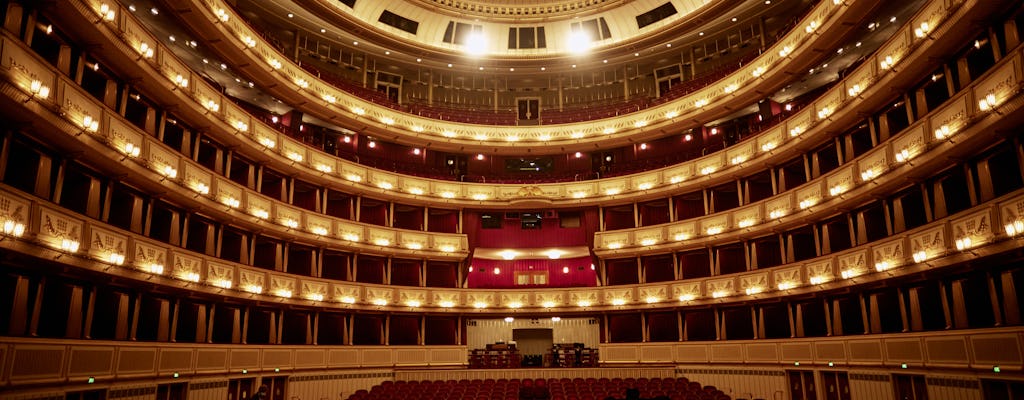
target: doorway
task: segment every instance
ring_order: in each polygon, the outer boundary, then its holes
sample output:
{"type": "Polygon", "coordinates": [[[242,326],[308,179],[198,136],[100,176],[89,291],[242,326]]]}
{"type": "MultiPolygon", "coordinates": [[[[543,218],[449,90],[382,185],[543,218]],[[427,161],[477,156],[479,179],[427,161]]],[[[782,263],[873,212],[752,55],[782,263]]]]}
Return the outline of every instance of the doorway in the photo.
{"type": "Polygon", "coordinates": [[[519,352],[523,357],[523,366],[534,366],[538,367],[543,366],[544,356],[553,348],[553,329],[549,328],[522,328],[518,329],[513,329],[513,339],[519,352]]]}

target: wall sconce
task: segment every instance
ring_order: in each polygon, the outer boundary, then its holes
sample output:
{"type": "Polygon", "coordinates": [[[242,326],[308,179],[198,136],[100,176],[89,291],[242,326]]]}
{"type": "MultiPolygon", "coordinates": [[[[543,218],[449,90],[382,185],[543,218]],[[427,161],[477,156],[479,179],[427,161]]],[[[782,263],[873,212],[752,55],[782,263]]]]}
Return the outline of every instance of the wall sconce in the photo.
{"type": "Polygon", "coordinates": [[[214,13],[221,22],[226,22],[228,21],[230,17],[226,10],[222,8],[217,8],[219,9],[214,10],[214,13]]]}
{"type": "Polygon", "coordinates": [[[261,294],[263,291],[263,287],[259,285],[249,285],[242,289],[243,290],[250,293],[257,294],[261,294]]]}
{"type": "Polygon", "coordinates": [[[989,92],[983,99],[979,100],[978,104],[979,110],[983,112],[993,110],[997,105],[997,100],[995,95],[993,92],[989,92]]]}
{"type": "Polygon", "coordinates": [[[1019,219],[1015,219],[1003,225],[1007,236],[1013,237],[1024,233],[1024,220],[1019,219]]]}
{"type": "Polygon", "coordinates": [[[930,38],[929,34],[931,30],[930,24],[926,21],[920,23],[919,27],[914,29],[915,36],[918,38],[923,38],[928,37],[930,38]]]}
{"type": "Polygon", "coordinates": [[[973,246],[973,242],[970,236],[964,236],[955,240],[955,246],[958,251],[962,251],[970,248],[973,246]]]}
{"type": "Polygon", "coordinates": [[[99,120],[95,119],[90,115],[85,115],[82,119],[82,127],[83,131],[87,132],[94,133],[98,132],[99,124],[99,120]]]}
{"type": "Polygon", "coordinates": [[[107,260],[110,264],[119,266],[124,264],[125,259],[125,255],[116,252],[112,252],[108,255],[107,260]]]}
{"type": "Polygon", "coordinates": [[[107,21],[113,21],[116,16],[116,12],[108,3],[103,3],[100,7],[98,13],[101,18],[95,22],[98,23],[104,20],[107,21]]]}
{"type": "Polygon", "coordinates": [[[230,196],[226,196],[222,198],[221,202],[226,205],[230,208],[238,208],[240,205],[240,200],[230,196]]]}
{"type": "Polygon", "coordinates": [[[141,56],[136,60],[138,61],[144,58],[149,59],[153,57],[155,53],[154,49],[146,42],[141,42],[138,47],[138,51],[141,56]]]}
{"type": "Polygon", "coordinates": [[[890,55],[884,58],[880,63],[880,68],[883,70],[887,70],[893,67],[895,63],[895,59],[890,55]]]}
{"type": "Polygon", "coordinates": [[[232,281],[230,280],[222,279],[218,279],[211,282],[212,285],[223,289],[231,289],[233,285],[232,281]]]}
{"type": "Polygon", "coordinates": [[[241,39],[246,46],[246,47],[251,48],[255,47],[257,43],[255,39],[251,36],[247,35],[241,38],[241,39]]]}
{"type": "Polygon", "coordinates": [[[954,132],[950,129],[948,125],[942,125],[934,131],[934,137],[938,140],[943,140],[950,137],[954,132]]]}
{"type": "Polygon", "coordinates": [[[38,98],[43,100],[47,99],[50,93],[50,88],[47,86],[42,84],[41,80],[32,80],[29,86],[30,96],[23,102],[27,102],[33,98],[38,98]]]}
{"type": "Polygon", "coordinates": [[[16,221],[12,219],[6,219],[2,226],[2,231],[5,236],[14,237],[22,237],[24,233],[26,228],[24,224],[20,222],[16,221]]]}
{"type": "Polygon", "coordinates": [[[855,97],[859,95],[862,91],[862,89],[860,85],[859,84],[855,84],[849,88],[848,89],[848,93],[849,97],[855,97]]]}
{"type": "Polygon", "coordinates": [[[166,179],[174,179],[177,177],[178,171],[173,167],[169,165],[164,165],[160,172],[165,178],[166,179]]]}
{"type": "Polygon", "coordinates": [[[161,264],[155,263],[149,263],[142,268],[146,272],[157,275],[163,275],[165,267],[161,264]]]}
{"type": "Polygon", "coordinates": [[[267,210],[258,208],[253,208],[251,211],[252,215],[260,219],[261,219],[265,220],[269,218],[269,213],[267,210]]]}
{"type": "Polygon", "coordinates": [[[907,148],[903,148],[895,152],[895,158],[897,162],[901,163],[911,160],[909,159],[913,156],[907,148]]]}
{"type": "Polygon", "coordinates": [[[204,104],[204,108],[211,112],[218,112],[220,107],[218,102],[212,99],[208,99],[204,104]]]}
{"type": "Polygon", "coordinates": [[[181,74],[177,74],[174,80],[177,87],[186,88],[187,88],[189,84],[189,80],[182,75],[181,74]]]}
{"type": "Polygon", "coordinates": [[[193,271],[189,271],[184,273],[183,273],[178,276],[181,280],[197,283],[200,281],[201,277],[199,273],[193,271]]]}

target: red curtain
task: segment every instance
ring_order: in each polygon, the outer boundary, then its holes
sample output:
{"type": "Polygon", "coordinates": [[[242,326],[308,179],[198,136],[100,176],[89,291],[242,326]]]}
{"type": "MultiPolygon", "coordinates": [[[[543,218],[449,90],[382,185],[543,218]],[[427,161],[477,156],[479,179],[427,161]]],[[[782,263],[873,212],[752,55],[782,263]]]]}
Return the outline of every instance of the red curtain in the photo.
{"type": "Polygon", "coordinates": [[[756,247],[757,265],[757,269],[766,268],[782,264],[781,249],[778,236],[773,236],[760,239],[755,242],[756,247]]]}
{"type": "Polygon", "coordinates": [[[350,255],[346,253],[341,253],[330,251],[325,251],[323,259],[322,277],[327,279],[344,280],[349,280],[348,272],[348,268],[350,261],[350,255]]]}
{"type": "Polygon", "coordinates": [[[426,270],[426,287],[447,287],[451,288],[458,287],[457,276],[457,271],[458,263],[450,262],[427,261],[426,270]]]}
{"type": "Polygon", "coordinates": [[[649,283],[656,282],[670,281],[675,280],[673,261],[671,255],[661,255],[644,257],[641,260],[645,273],[645,281],[649,283]]]}
{"type": "Polygon", "coordinates": [[[315,255],[315,249],[296,245],[289,245],[287,269],[289,273],[305,276],[312,276],[312,266],[315,255]]]}
{"type": "Polygon", "coordinates": [[[394,285],[411,286],[419,286],[421,261],[417,260],[409,260],[393,259],[391,265],[391,278],[390,283],[394,285]]]}
{"type": "Polygon", "coordinates": [[[640,220],[642,226],[651,226],[670,222],[669,209],[669,203],[667,199],[666,199],[640,204],[639,208],[640,220]]]}
{"type": "Polygon", "coordinates": [[[352,343],[355,345],[378,345],[383,343],[382,338],[383,316],[367,315],[355,315],[353,318],[353,332],[352,343]]]}
{"type": "Polygon", "coordinates": [[[360,210],[359,221],[371,224],[384,226],[387,225],[387,203],[363,199],[360,205],[360,210]]]}
{"type": "Polygon", "coordinates": [[[423,226],[424,214],[422,207],[418,207],[399,205],[396,204],[394,212],[393,227],[402,229],[417,230],[422,230],[423,226]]]}
{"type": "Polygon", "coordinates": [[[426,345],[456,345],[457,322],[457,318],[449,317],[439,317],[427,316],[425,322],[425,336],[424,340],[426,345]]]}
{"type": "Polygon", "coordinates": [[[642,333],[641,318],[639,313],[630,313],[632,314],[609,315],[609,328],[611,335],[610,342],[615,343],[633,343],[642,341],[642,333]]]}
{"type": "Polygon", "coordinates": [[[605,230],[613,230],[635,228],[634,214],[632,205],[611,208],[605,208],[605,230]]]}
{"type": "Polygon", "coordinates": [[[655,342],[673,342],[679,340],[679,333],[676,313],[672,312],[664,313],[651,313],[647,315],[647,320],[649,331],[650,341],[655,342]]]}
{"type": "Polygon", "coordinates": [[[715,248],[716,254],[718,261],[719,273],[723,275],[725,274],[745,272],[747,270],[743,244],[734,244],[715,248]]]}
{"type": "Polygon", "coordinates": [[[451,210],[441,210],[431,209],[428,213],[428,232],[449,233],[457,233],[458,212],[451,210]]]}
{"type": "Polygon", "coordinates": [[[705,215],[704,198],[702,192],[695,192],[674,197],[673,199],[677,220],[683,220],[695,218],[705,215]]]}
{"type": "Polygon", "coordinates": [[[480,259],[473,259],[472,264],[473,272],[469,273],[467,286],[471,288],[507,288],[536,286],[547,287],[587,287],[596,286],[596,272],[590,268],[594,261],[588,256],[584,257],[552,260],[547,259],[500,260],[480,259]],[[547,285],[516,285],[516,274],[524,275],[542,274],[546,273],[547,285]],[[497,267],[499,273],[493,273],[497,267]]]}
{"type": "Polygon", "coordinates": [[[386,264],[386,260],[382,258],[363,256],[359,256],[356,267],[356,282],[382,284],[384,283],[384,269],[386,264]]]}
{"type": "Polygon", "coordinates": [[[608,285],[616,285],[635,284],[639,283],[636,258],[627,258],[629,259],[607,260],[605,263],[608,285]]]}
{"type": "Polygon", "coordinates": [[[418,334],[420,331],[420,317],[411,315],[392,315],[389,324],[389,345],[418,345],[418,334]]]}
{"type": "Polygon", "coordinates": [[[678,254],[679,262],[682,275],[681,279],[690,279],[710,276],[710,258],[707,250],[702,249],[678,254]]]}

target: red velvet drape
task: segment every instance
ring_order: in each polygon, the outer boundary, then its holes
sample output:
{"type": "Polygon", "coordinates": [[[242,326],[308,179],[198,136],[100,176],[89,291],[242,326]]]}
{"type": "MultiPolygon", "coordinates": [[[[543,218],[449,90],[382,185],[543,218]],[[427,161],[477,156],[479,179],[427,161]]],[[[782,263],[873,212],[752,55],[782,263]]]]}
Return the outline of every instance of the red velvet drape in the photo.
{"type": "Polygon", "coordinates": [[[456,344],[457,323],[459,319],[452,317],[439,317],[427,316],[425,322],[425,335],[424,339],[426,345],[452,345],[456,344]]]}
{"type": "Polygon", "coordinates": [[[420,317],[415,315],[391,315],[389,325],[389,338],[388,343],[391,345],[418,345],[418,335],[420,331],[420,317]]]}
{"type": "Polygon", "coordinates": [[[658,256],[648,256],[641,259],[645,274],[645,281],[649,283],[654,282],[659,282],[675,280],[673,260],[671,255],[660,255],[658,256]]]}
{"type": "Polygon", "coordinates": [[[356,270],[356,282],[383,284],[384,282],[384,269],[386,265],[386,259],[366,256],[359,256],[357,261],[356,270]]]}
{"type": "Polygon", "coordinates": [[[626,258],[628,259],[606,260],[605,265],[608,285],[614,285],[635,284],[639,283],[637,264],[635,258],[626,258]]]}
{"type": "Polygon", "coordinates": [[[450,262],[428,261],[426,268],[426,287],[458,287],[457,274],[458,263],[450,262]]]}
{"type": "Polygon", "coordinates": [[[382,344],[383,340],[382,334],[383,322],[384,317],[375,315],[355,315],[353,318],[353,333],[352,342],[356,345],[375,345],[382,344]]]}
{"type": "Polygon", "coordinates": [[[661,313],[651,313],[647,314],[647,322],[649,330],[650,341],[655,342],[674,342],[679,340],[679,334],[678,323],[676,313],[672,312],[663,312],[661,313]]]}
{"type": "Polygon", "coordinates": [[[610,342],[616,343],[633,342],[642,342],[642,334],[641,317],[639,313],[631,313],[627,314],[609,315],[609,330],[611,334],[610,342]]]}
{"type": "Polygon", "coordinates": [[[392,285],[411,286],[419,286],[420,276],[420,270],[422,261],[418,260],[413,260],[393,259],[391,265],[391,278],[390,282],[392,285]]]}

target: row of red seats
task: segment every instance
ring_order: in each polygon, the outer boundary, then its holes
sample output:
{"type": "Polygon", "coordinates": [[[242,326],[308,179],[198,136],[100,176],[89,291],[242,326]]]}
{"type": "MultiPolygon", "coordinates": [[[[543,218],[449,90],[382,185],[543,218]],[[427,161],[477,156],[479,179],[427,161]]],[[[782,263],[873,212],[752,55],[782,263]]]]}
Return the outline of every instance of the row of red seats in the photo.
{"type": "Polygon", "coordinates": [[[541,111],[541,121],[545,124],[560,124],[587,121],[608,118],[639,111],[649,107],[651,100],[646,97],[638,97],[636,98],[622,102],[609,102],[602,104],[598,104],[582,106],[578,106],[561,110],[550,109],[541,111]]]}
{"type": "Polygon", "coordinates": [[[409,106],[409,112],[416,115],[446,121],[459,122],[486,125],[499,125],[506,126],[517,125],[518,121],[518,117],[515,112],[508,110],[500,110],[496,111],[492,110],[466,109],[461,108],[437,106],[422,104],[413,104],[409,106]]]}

